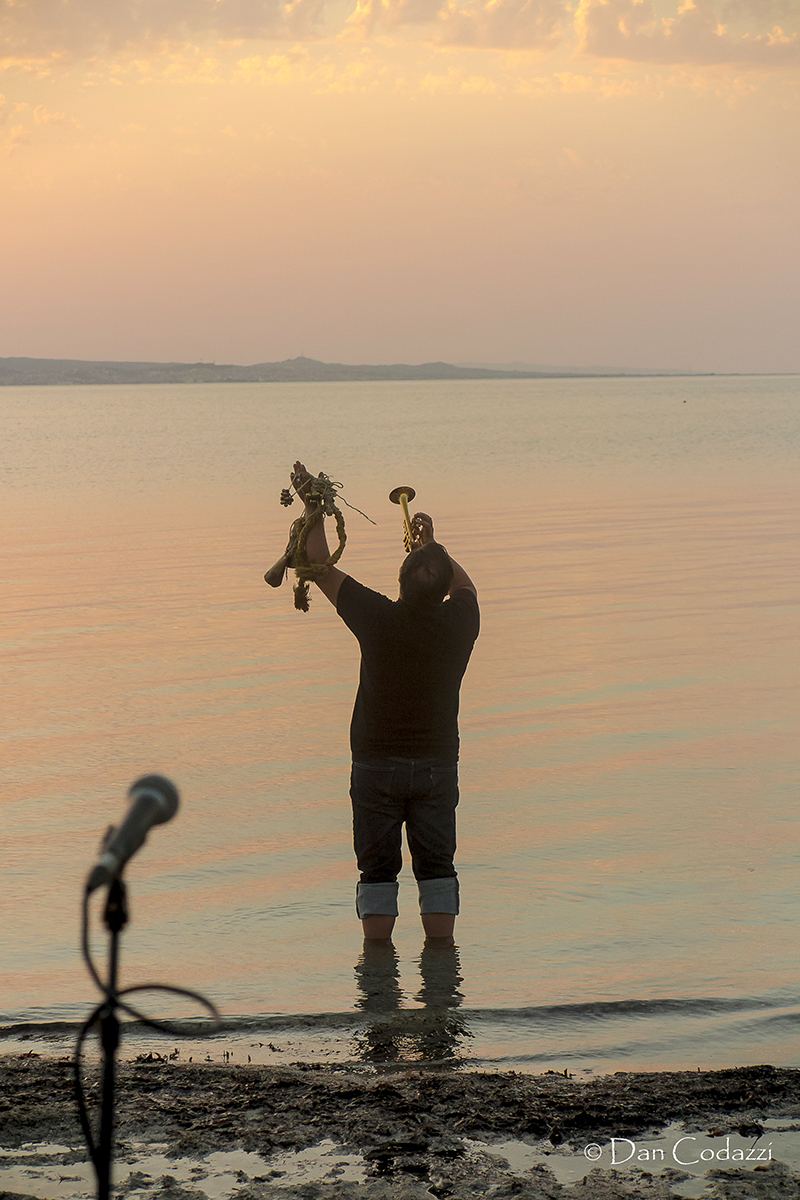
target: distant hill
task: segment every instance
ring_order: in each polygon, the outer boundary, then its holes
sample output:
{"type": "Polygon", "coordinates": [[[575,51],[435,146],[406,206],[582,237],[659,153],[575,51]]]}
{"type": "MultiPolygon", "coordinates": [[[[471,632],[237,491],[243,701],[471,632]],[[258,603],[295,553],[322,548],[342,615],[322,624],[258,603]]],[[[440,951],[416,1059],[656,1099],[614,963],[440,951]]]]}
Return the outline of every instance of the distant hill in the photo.
{"type": "Polygon", "coordinates": [[[520,374],[550,377],[616,377],[683,376],[707,373],[680,370],[600,366],[594,365],[577,367],[571,366],[532,364],[520,362],[500,363],[466,362],[455,364],[460,367],[487,368],[498,371],[520,373],[520,374]]]}
{"type": "Polygon", "coordinates": [[[604,371],[577,371],[569,369],[537,369],[511,370],[485,366],[461,366],[440,362],[418,364],[366,365],[331,364],[303,357],[277,362],[245,366],[192,363],[115,362],[25,358],[0,358],[0,385],[168,384],[172,383],[374,381],[537,378],[554,378],[566,376],[608,374],[604,371]]]}

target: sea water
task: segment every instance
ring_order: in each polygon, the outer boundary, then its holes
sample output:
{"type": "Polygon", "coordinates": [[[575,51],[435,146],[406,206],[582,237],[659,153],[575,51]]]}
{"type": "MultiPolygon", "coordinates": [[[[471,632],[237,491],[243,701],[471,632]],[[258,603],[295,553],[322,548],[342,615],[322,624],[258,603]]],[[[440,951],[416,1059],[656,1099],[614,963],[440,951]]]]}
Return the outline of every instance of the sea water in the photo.
{"type": "MultiPolygon", "coordinates": [[[[0,389],[0,500],[3,506],[0,943],[0,1037],[73,1025],[98,1001],[78,948],[79,896],[106,827],[123,819],[128,785],[142,773],[162,772],[179,786],[182,806],[171,824],[157,828],[126,870],[131,918],[120,948],[123,985],[159,980],[203,991],[221,1010],[238,1055],[326,1056],[374,1061],[450,1058],[517,1069],[718,1066],[755,1062],[800,1065],[798,757],[800,379],[791,376],[500,381],[13,388],[0,389]],[[320,593],[307,615],[294,611],[290,588],[268,589],[262,575],[282,553],[293,516],[278,500],[295,457],[343,484],[341,495],[375,522],[344,506],[348,540],[340,566],[368,585],[394,596],[402,548],[401,516],[387,492],[410,484],[444,544],[477,583],[483,626],[463,685],[458,867],[463,900],[453,952],[424,954],[413,881],[405,865],[394,946],[364,956],[355,909],[348,790],[348,722],[358,674],[357,644],[320,593]]],[[[156,993],[139,1001],[149,1012],[192,1016],[197,1008],[156,993]]],[[[99,896],[92,906],[92,943],[101,971],[107,948],[99,896]]]]}

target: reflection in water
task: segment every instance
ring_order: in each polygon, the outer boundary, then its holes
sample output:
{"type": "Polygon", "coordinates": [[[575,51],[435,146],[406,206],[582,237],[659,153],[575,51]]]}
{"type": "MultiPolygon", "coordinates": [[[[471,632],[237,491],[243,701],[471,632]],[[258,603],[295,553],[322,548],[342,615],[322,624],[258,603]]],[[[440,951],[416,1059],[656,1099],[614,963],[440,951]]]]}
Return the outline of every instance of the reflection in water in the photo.
{"type": "Polygon", "coordinates": [[[363,1060],[373,1063],[411,1062],[415,1061],[431,1063],[454,1059],[464,1040],[472,1036],[465,1019],[454,1011],[461,1005],[463,998],[458,947],[447,939],[427,939],[419,959],[421,985],[415,997],[423,1008],[403,1008],[398,954],[391,941],[366,941],[355,968],[358,993],[355,1004],[371,1018],[354,1037],[354,1050],[363,1060]]]}
{"type": "Polygon", "coordinates": [[[426,939],[419,961],[422,985],[416,997],[419,1002],[430,1008],[458,1008],[464,999],[459,987],[464,982],[460,970],[458,947],[447,939],[426,939]]]}
{"type": "Polygon", "coordinates": [[[365,940],[363,950],[355,967],[356,980],[360,994],[356,998],[356,1007],[368,1013],[383,1013],[395,1011],[400,1008],[403,993],[400,984],[399,958],[392,941],[365,940]]]}

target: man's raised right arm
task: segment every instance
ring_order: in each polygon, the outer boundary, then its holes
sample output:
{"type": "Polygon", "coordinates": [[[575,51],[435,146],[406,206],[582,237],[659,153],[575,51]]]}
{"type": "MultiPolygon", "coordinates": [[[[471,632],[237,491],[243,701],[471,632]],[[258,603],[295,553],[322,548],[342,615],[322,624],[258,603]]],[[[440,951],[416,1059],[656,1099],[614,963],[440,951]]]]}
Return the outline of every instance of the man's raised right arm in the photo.
{"type": "MultiPolygon", "coordinates": [[[[427,514],[419,512],[414,514],[412,521],[412,531],[415,543],[421,546],[435,541],[432,518],[427,514]]],[[[454,560],[447,550],[446,552],[454,571],[454,577],[448,595],[452,596],[457,591],[461,589],[471,590],[477,598],[477,589],[465,570],[454,560]]]]}
{"type": "Polygon", "coordinates": [[[448,556],[453,567],[454,571],[454,579],[448,594],[452,596],[454,592],[463,589],[470,590],[477,598],[477,591],[476,587],[466,572],[452,557],[448,551],[448,556]]]}

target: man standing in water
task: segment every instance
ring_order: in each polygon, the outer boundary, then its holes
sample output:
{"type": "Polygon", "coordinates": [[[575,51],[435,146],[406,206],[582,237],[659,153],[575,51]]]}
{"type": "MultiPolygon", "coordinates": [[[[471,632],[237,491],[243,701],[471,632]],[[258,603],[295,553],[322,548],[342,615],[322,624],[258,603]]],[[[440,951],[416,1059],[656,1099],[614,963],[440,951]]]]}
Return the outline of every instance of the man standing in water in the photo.
{"type": "MultiPolygon", "coordinates": [[[[368,589],[333,565],[317,585],[358,640],[361,650],[360,680],[350,728],[352,756],[351,790],[355,850],[360,874],[355,905],[367,939],[389,939],[397,916],[398,874],[402,866],[402,827],[404,823],[419,895],[422,924],[428,938],[452,938],[459,902],[458,878],[453,863],[456,845],[455,812],[458,801],[458,710],[460,685],[480,626],[476,589],[466,573],[434,538],[433,522],[426,513],[415,513],[412,523],[413,544],[399,571],[399,598],[395,601],[368,589]]],[[[309,529],[305,547],[311,563],[326,563],[330,554],[322,518],[309,529]]],[[[306,505],[306,519],[316,510],[306,498],[309,474],[302,462],[295,462],[291,482],[306,505]]]]}

